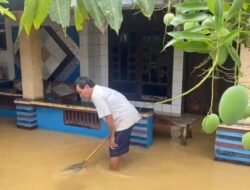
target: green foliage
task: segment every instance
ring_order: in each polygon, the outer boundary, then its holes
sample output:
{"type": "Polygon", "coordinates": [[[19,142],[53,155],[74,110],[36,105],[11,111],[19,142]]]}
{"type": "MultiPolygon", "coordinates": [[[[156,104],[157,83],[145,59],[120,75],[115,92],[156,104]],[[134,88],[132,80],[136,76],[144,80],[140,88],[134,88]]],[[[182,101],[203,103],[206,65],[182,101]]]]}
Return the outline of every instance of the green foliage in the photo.
{"type": "MultiPolygon", "coordinates": [[[[230,32],[235,28],[237,23],[239,23],[241,29],[237,35],[238,41],[246,44],[246,42],[250,35],[249,17],[250,11],[249,0],[235,0],[231,1],[215,0],[194,0],[190,1],[185,0],[181,1],[168,1],[169,9],[173,5],[176,9],[176,14],[173,20],[173,15],[171,15],[171,24],[176,27],[188,22],[199,23],[205,22],[201,25],[205,28],[197,32],[212,36],[215,31],[220,31],[221,26],[226,27],[230,32]],[[241,18],[237,18],[239,14],[241,14],[241,18]],[[205,19],[210,18],[210,21],[205,19]]],[[[108,23],[118,34],[123,18],[122,15],[122,0],[77,0],[74,16],[76,27],[78,31],[82,30],[84,22],[88,19],[88,15],[90,15],[94,21],[95,24],[103,33],[106,28],[108,23]]],[[[70,12],[70,6],[71,0],[42,0],[44,1],[36,0],[25,0],[25,6],[20,25],[20,32],[24,27],[28,35],[33,24],[35,29],[39,29],[47,16],[49,11],[49,15],[52,20],[60,24],[64,29],[69,26],[70,12]]],[[[146,17],[150,18],[154,10],[156,2],[155,0],[134,0],[135,7],[139,8],[146,17]]],[[[14,19],[15,17],[7,9],[0,7],[1,13],[6,14],[14,19]]],[[[215,52],[218,44],[214,43],[214,47],[212,51],[215,52]]],[[[0,0],[0,3],[7,3],[7,0],[0,0]]],[[[229,40],[236,41],[236,37],[234,36],[229,40]]],[[[234,55],[234,59],[238,60],[234,55]]],[[[224,43],[220,41],[217,43],[224,43]]]]}
{"type": "Polygon", "coordinates": [[[28,35],[29,35],[32,27],[33,24],[35,28],[35,29],[39,29],[42,23],[43,23],[47,16],[50,5],[51,0],[45,0],[41,1],[37,0],[25,0],[24,9],[23,13],[21,17],[20,23],[19,34],[23,29],[23,27],[28,35]]]}
{"type": "Polygon", "coordinates": [[[173,37],[173,39],[169,43],[165,45],[164,49],[172,45],[176,48],[189,52],[208,53],[212,51],[213,48],[211,39],[208,36],[201,33],[195,33],[192,31],[176,31],[174,32],[170,32],[167,34],[173,37]]]}
{"type": "Polygon", "coordinates": [[[219,115],[224,124],[230,125],[234,124],[239,120],[243,118],[246,112],[248,103],[248,96],[247,89],[244,87],[240,85],[236,85],[227,89],[223,94],[219,103],[219,115]]]}
{"type": "Polygon", "coordinates": [[[229,19],[235,16],[237,16],[237,15],[241,9],[241,6],[242,8],[244,2],[246,1],[244,0],[234,0],[230,9],[227,15],[227,19],[229,19]]]}
{"type": "Polygon", "coordinates": [[[94,23],[99,30],[103,32],[105,31],[107,24],[105,17],[105,16],[101,10],[101,9],[98,4],[98,0],[84,0],[83,2],[90,16],[91,16],[94,21],[94,23]]]}
{"type": "MultiPolygon", "coordinates": [[[[28,36],[32,28],[33,25],[35,29],[39,29],[42,23],[44,22],[48,15],[49,15],[50,19],[55,22],[61,25],[66,33],[66,29],[69,25],[70,19],[70,10],[71,0],[25,0],[25,4],[23,13],[21,17],[19,32],[19,33],[24,29],[28,36]]],[[[84,0],[77,0],[77,6],[75,10],[75,19],[77,30],[81,30],[82,28],[82,24],[87,18],[88,20],[88,15],[82,2],[84,0]]]]}
{"type": "Polygon", "coordinates": [[[122,20],[123,22],[122,7],[122,0],[99,0],[98,3],[98,4],[102,11],[107,21],[111,28],[112,28],[116,31],[117,35],[121,26],[122,20]]]}
{"type": "Polygon", "coordinates": [[[209,37],[206,36],[206,35],[199,33],[195,33],[187,31],[176,31],[174,32],[169,32],[168,34],[176,39],[181,40],[183,39],[191,41],[207,41],[205,40],[209,41],[210,40],[209,37]]]}
{"type": "Polygon", "coordinates": [[[150,18],[154,10],[155,4],[155,0],[134,0],[135,4],[140,8],[144,16],[148,17],[149,18],[150,18]]]}
{"type": "Polygon", "coordinates": [[[6,0],[0,0],[0,3],[6,4],[10,3],[6,0]]]}
{"type": "Polygon", "coordinates": [[[49,15],[52,21],[57,22],[55,23],[61,24],[65,32],[67,30],[65,29],[69,26],[70,18],[70,8],[71,0],[52,0],[51,2],[51,6],[49,10],[49,15]]]}
{"type": "Polygon", "coordinates": [[[232,30],[230,33],[229,30],[226,34],[226,35],[221,36],[222,38],[222,45],[226,45],[231,46],[233,41],[235,40],[233,39],[236,39],[239,34],[240,31],[238,29],[234,29],[236,30],[232,30]]]}
{"type": "Polygon", "coordinates": [[[51,2],[51,0],[41,0],[43,1],[38,1],[37,3],[37,7],[35,17],[33,18],[33,22],[35,29],[39,29],[41,25],[44,21],[46,18],[48,14],[49,9],[51,2]]]}
{"type": "Polygon", "coordinates": [[[219,31],[220,30],[223,23],[223,6],[224,0],[216,0],[215,3],[215,15],[214,13],[215,17],[215,30],[219,31]]]}
{"type": "Polygon", "coordinates": [[[37,0],[25,0],[24,9],[23,13],[21,17],[19,30],[19,34],[21,32],[23,28],[24,28],[27,34],[29,35],[30,33],[33,21],[34,16],[35,18],[37,4],[37,0]]]}
{"type": "MultiPolygon", "coordinates": [[[[236,49],[233,45],[233,42],[244,42],[248,39],[250,34],[247,30],[249,30],[250,26],[245,24],[247,19],[244,16],[244,23],[242,16],[241,20],[236,20],[238,14],[242,13],[242,7],[245,0],[235,0],[231,3],[227,1],[221,0],[217,0],[199,1],[192,0],[194,1],[185,1],[174,5],[176,9],[176,14],[174,18],[170,24],[181,29],[183,28],[178,26],[184,25],[183,30],[177,31],[179,36],[173,36],[172,32],[167,33],[174,38],[165,45],[164,49],[172,45],[177,48],[182,49],[186,51],[187,47],[185,42],[189,43],[194,41],[203,44],[208,44],[208,49],[204,53],[209,53],[214,60],[217,50],[223,51],[224,56],[219,57],[219,63],[222,64],[222,57],[226,58],[228,53],[231,56],[238,68],[239,68],[240,64],[240,59],[236,49]],[[194,33],[194,35],[187,36],[186,32],[194,33]],[[203,38],[199,37],[201,34],[207,36],[203,38]],[[184,42],[180,44],[180,40],[184,40],[184,42]],[[240,22],[238,26],[234,24],[240,22]],[[199,27],[199,23],[201,26],[199,27]],[[193,36],[197,35],[197,37],[193,36]]],[[[190,48],[189,50],[193,49],[196,53],[197,48],[190,48]]],[[[246,4],[245,8],[250,12],[249,8],[246,4]]],[[[246,17],[249,19],[249,16],[246,17]]],[[[245,14],[249,15],[248,13],[245,14]]]]}
{"type": "Polygon", "coordinates": [[[209,17],[207,18],[204,20],[203,20],[201,25],[204,26],[211,28],[209,27],[213,28],[214,24],[214,21],[211,17],[207,16],[209,17]]]}
{"type": "Polygon", "coordinates": [[[107,27],[107,24],[118,33],[121,26],[122,20],[123,22],[122,7],[122,0],[84,0],[83,3],[90,16],[91,16],[94,21],[94,23],[99,30],[103,32],[104,32],[107,27]]]}
{"type": "Polygon", "coordinates": [[[175,48],[185,50],[183,51],[190,52],[195,52],[205,54],[209,53],[211,50],[211,48],[209,42],[203,41],[204,42],[196,41],[192,41],[178,40],[174,39],[169,42],[166,47],[173,45],[174,45],[175,48]]]}
{"type": "MultiPolygon", "coordinates": [[[[104,32],[107,27],[107,24],[118,33],[121,26],[123,20],[122,9],[122,0],[76,0],[76,6],[74,10],[74,18],[77,31],[81,31],[83,28],[83,23],[88,20],[90,15],[93,20],[95,25],[100,31],[104,32]]],[[[29,34],[33,25],[35,29],[39,29],[41,25],[49,14],[50,19],[55,22],[61,25],[65,32],[69,25],[70,17],[70,10],[71,0],[25,0],[25,4],[23,13],[21,19],[20,23],[20,27],[19,34],[24,28],[27,34],[29,34]]],[[[137,6],[146,17],[150,18],[154,10],[155,4],[155,0],[134,0],[134,2],[137,6]]],[[[6,9],[0,6],[0,13],[5,14],[14,19],[14,15],[13,15],[6,9]]],[[[7,0],[0,0],[0,3],[7,3],[7,0]]]]}
{"type": "MultiPolygon", "coordinates": [[[[14,13],[12,13],[7,9],[9,8],[6,8],[0,5],[0,12],[2,15],[6,15],[7,16],[13,20],[16,20],[16,17],[12,14],[14,13]]],[[[6,0],[0,0],[0,3],[4,4],[8,4],[9,2],[6,0]]]]}
{"type": "Polygon", "coordinates": [[[199,23],[195,22],[188,22],[184,23],[184,28],[183,26],[184,30],[185,31],[186,31],[195,27],[195,26],[199,26],[199,23]]]}
{"type": "Polygon", "coordinates": [[[236,49],[232,46],[226,46],[226,48],[233,60],[234,60],[235,64],[237,64],[239,67],[241,64],[241,63],[239,55],[236,49]]]}
{"type": "MultiPolygon", "coordinates": [[[[226,48],[225,47],[221,47],[219,50],[218,65],[221,66],[224,64],[227,59],[228,55],[228,52],[226,48]]],[[[212,52],[211,54],[210,52],[210,57],[211,55],[213,62],[215,60],[215,56],[216,52],[212,52]]]]}
{"type": "Polygon", "coordinates": [[[74,18],[77,31],[79,31],[83,30],[83,24],[87,19],[88,21],[89,17],[86,9],[84,5],[83,0],[77,0],[76,3],[77,3],[75,9],[74,14],[74,18]]]}
{"type": "Polygon", "coordinates": [[[215,12],[215,4],[216,0],[207,0],[207,5],[209,10],[213,15],[215,12]]]}
{"type": "Polygon", "coordinates": [[[197,22],[202,21],[207,18],[208,15],[205,13],[188,13],[184,14],[177,14],[173,20],[172,19],[171,23],[173,26],[177,26],[183,24],[187,22],[197,22]]]}
{"type": "MultiPolygon", "coordinates": [[[[229,70],[222,71],[229,80],[234,80],[234,84],[238,84],[238,76],[241,74],[240,69],[241,63],[239,55],[239,48],[241,43],[249,46],[250,28],[250,0],[233,0],[229,1],[221,0],[192,0],[190,1],[184,0],[171,4],[175,7],[176,11],[174,19],[169,23],[175,27],[175,32],[168,32],[167,34],[173,38],[164,46],[163,50],[169,46],[173,46],[176,48],[181,49],[187,52],[192,52],[209,54],[213,62],[206,61],[204,64],[211,64],[210,68],[203,73],[204,77],[193,87],[187,91],[182,93],[182,94],[167,100],[160,102],[163,103],[168,102],[188,94],[200,86],[206,80],[211,77],[212,81],[216,80],[217,78],[221,78],[218,73],[220,73],[222,66],[230,55],[235,64],[234,73],[233,77],[229,70]],[[216,73],[216,77],[214,73],[216,73]]],[[[211,98],[213,100],[213,81],[212,83],[211,98]]],[[[210,112],[211,114],[213,102],[211,101],[210,112]]]]}
{"type": "Polygon", "coordinates": [[[208,8],[206,2],[194,1],[186,1],[188,2],[184,2],[180,4],[177,6],[176,7],[177,12],[184,13],[191,11],[191,12],[195,11],[208,10],[208,8]]]}

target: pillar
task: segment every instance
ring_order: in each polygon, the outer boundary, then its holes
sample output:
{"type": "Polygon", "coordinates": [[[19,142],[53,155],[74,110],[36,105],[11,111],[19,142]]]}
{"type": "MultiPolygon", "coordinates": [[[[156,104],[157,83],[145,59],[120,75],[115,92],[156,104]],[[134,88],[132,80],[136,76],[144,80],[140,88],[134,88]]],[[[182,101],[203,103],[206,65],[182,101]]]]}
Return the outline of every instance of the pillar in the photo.
{"type": "Polygon", "coordinates": [[[240,56],[241,62],[241,69],[240,69],[242,74],[243,75],[239,77],[239,84],[241,84],[245,86],[249,89],[248,91],[249,95],[249,99],[250,97],[250,52],[249,48],[244,47],[244,45],[242,45],[241,48],[240,56]]]}
{"type": "Polygon", "coordinates": [[[32,100],[40,98],[43,98],[43,90],[42,69],[42,65],[41,52],[40,39],[39,32],[34,30],[33,29],[28,37],[24,31],[20,34],[19,38],[20,50],[21,70],[22,76],[22,80],[23,98],[32,100]]]}

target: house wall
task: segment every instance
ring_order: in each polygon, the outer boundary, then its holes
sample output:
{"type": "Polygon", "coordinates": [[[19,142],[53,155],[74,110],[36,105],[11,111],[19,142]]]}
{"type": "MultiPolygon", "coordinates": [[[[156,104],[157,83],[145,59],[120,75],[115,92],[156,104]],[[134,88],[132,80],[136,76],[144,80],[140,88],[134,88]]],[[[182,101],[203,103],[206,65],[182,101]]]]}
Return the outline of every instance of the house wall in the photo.
{"type": "MultiPolygon", "coordinates": [[[[69,47],[70,47],[75,56],[75,58],[79,60],[80,66],[79,71],[81,75],[88,76],[94,80],[98,84],[106,86],[109,84],[108,78],[108,32],[102,33],[94,26],[93,22],[89,21],[89,22],[85,24],[83,31],[79,33],[79,46],[74,45],[71,39],[64,39],[62,31],[59,35],[64,42],[69,47]]],[[[12,27],[17,25],[11,21],[6,21],[6,29],[8,32],[6,33],[8,48],[6,51],[0,51],[0,54],[4,57],[4,61],[8,67],[9,79],[15,79],[14,62],[14,54],[18,48],[18,41],[13,44],[12,39],[12,27]]],[[[172,89],[172,97],[178,95],[182,92],[183,62],[183,52],[179,50],[174,50],[173,78],[172,89]]],[[[181,107],[182,101],[179,99],[174,101],[170,104],[156,104],[147,102],[135,101],[131,101],[135,106],[149,108],[153,108],[155,112],[160,112],[158,113],[164,114],[181,115],[181,107]]],[[[57,67],[58,60],[62,60],[63,53],[59,54],[56,53],[58,48],[52,51],[54,43],[52,39],[48,39],[44,33],[43,29],[41,29],[42,46],[51,51],[51,54],[55,54],[54,58],[58,57],[52,61],[46,60],[48,61],[44,63],[45,67],[43,70],[45,78],[48,78],[48,70],[53,67],[57,67]]],[[[56,30],[57,26],[53,23],[45,23],[50,26],[56,30]]]]}
{"type": "MultiPolygon", "coordinates": [[[[241,52],[240,56],[241,62],[241,68],[242,76],[239,77],[239,83],[246,86],[247,88],[250,89],[250,61],[249,63],[250,57],[250,51],[248,47],[244,47],[244,45],[242,45],[241,48],[241,52]]],[[[249,90],[248,89],[249,98],[250,96],[250,90],[249,90]]]]}
{"type": "MultiPolygon", "coordinates": [[[[108,86],[108,34],[106,31],[103,35],[93,24],[94,23],[89,23],[87,27],[88,27],[88,47],[89,47],[88,51],[89,75],[96,83],[101,85],[108,86]]],[[[183,75],[183,58],[184,54],[183,51],[175,49],[174,52],[173,76],[172,91],[172,97],[176,96],[182,93],[183,75]]],[[[153,108],[157,112],[164,114],[181,115],[182,98],[175,100],[170,104],[156,104],[147,102],[137,101],[131,101],[132,104],[138,107],[153,108]]],[[[81,69],[81,74],[85,75],[84,69],[81,69]]],[[[80,38],[85,38],[84,33],[80,35],[80,38]]],[[[84,54],[85,50],[81,49],[80,52],[84,54]]],[[[81,67],[86,67],[88,66],[83,66],[81,63],[81,67]]]]}
{"type": "Polygon", "coordinates": [[[0,50],[0,58],[1,56],[0,65],[3,66],[5,68],[6,76],[7,78],[11,80],[14,79],[15,75],[14,65],[13,62],[14,62],[13,49],[12,36],[11,27],[13,24],[13,22],[9,19],[5,19],[5,29],[6,41],[7,49],[5,50],[0,50]]]}
{"type": "MultiPolygon", "coordinates": [[[[182,82],[183,74],[183,51],[182,51],[175,49],[174,52],[173,74],[172,91],[172,97],[176,96],[182,93],[182,88],[183,80],[182,82]]],[[[182,99],[173,100],[171,104],[156,104],[147,102],[131,101],[134,105],[140,107],[153,108],[155,112],[162,114],[171,115],[180,115],[181,113],[182,99]]]]}
{"type": "MultiPolygon", "coordinates": [[[[79,46],[80,42],[79,35],[75,30],[75,27],[71,25],[68,31],[68,37],[66,37],[61,27],[53,22],[47,21],[39,31],[40,36],[41,40],[42,62],[43,79],[45,80],[49,79],[60,65],[66,60],[66,66],[51,79],[53,80],[71,83],[80,75],[80,61],[79,46]]],[[[12,80],[15,79],[20,79],[21,77],[19,45],[18,32],[18,22],[14,22],[8,19],[5,19],[6,36],[7,46],[7,50],[1,51],[0,49],[0,54],[4,59],[4,64],[8,66],[8,79],[12,80]]],[[[2,62],[0,61],[0,62],[2,66],[2,62]]],[[[17,18],[19,18],[17,14],[17,18]]]]}
{"type": "Polygon", "coordinates": [[[100,85],[108,86],[108,33],[102,33],[94,26],[92,22],[89,22],[88,25],[89,38],[88,42],[89,60],[89,77],[93,79],[97,84],[102,84],[100,85]]]}

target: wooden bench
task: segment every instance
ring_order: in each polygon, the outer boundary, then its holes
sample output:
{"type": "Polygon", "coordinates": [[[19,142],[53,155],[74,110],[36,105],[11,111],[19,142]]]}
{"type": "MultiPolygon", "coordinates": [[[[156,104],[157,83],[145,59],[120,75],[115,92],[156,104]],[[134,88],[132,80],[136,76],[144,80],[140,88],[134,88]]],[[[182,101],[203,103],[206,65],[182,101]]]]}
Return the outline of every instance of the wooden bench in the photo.
{"type": "Polygon", "coordinates": [[[192,138],[192,127],[193,123],[196,119],[194,118],[185,116],[181,117],[170,116],[157,114],[154,114],[155,118],[155,122],[157,123],[161,123],[161,125],[163,125],[167,127],[176,126],[180,127],[181,129],[181,145],[186,145],[187,143],[187,138],[192,138]]]}

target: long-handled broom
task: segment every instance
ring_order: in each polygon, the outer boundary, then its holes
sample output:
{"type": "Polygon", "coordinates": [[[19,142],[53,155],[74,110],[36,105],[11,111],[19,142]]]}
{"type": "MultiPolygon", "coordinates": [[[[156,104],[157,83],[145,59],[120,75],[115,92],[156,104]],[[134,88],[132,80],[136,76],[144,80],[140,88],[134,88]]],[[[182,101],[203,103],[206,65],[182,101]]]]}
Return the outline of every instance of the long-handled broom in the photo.
{"type": "Polygon", "coordinates": [[[72,170],[74,172],[78,172],[84,168],[85,168],[87,163],[96,153],[104,144],[109,138],[109,137],[105,138],[91,153],[86,159],[78,163],[76,163],[67,167],[68,168],[63,169],[64,173],[66,171],[68,171],[72,170]]]}

